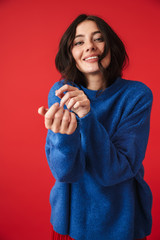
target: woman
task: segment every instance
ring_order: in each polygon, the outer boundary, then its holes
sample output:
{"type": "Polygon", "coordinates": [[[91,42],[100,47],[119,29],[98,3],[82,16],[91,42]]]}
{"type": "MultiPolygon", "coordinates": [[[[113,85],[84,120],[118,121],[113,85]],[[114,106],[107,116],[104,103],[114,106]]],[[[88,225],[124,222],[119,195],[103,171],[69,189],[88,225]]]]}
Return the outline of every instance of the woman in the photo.
{"type": "Polygon", "coordinates": [[[88,16],[83,14],[77,17],[65,32],[61,40],[59,49],[56,59],[56,66],[62,75],[62,79],[51,88],[48,99],[49,109],[43,107],[39,108],[39,113],[45,117],[45,126],[48,130],[46,145],[46,154],[51,171],[56,180],[55,184],[50,193],[51,215],[51,220],[54,230],[54,239],[66,239],[87,240],[124,240],[145,239],[151,232],[152,219],[151,215],[152,195],[149,187],[143,178],[144,174],[142,162],[144,158],[148,140],[152,99],[152,92],[146,85],[140,82],[122,79],[122,71],[128,58],[124,45],[117,35],[105,21],[95,16],[88,16]]]}

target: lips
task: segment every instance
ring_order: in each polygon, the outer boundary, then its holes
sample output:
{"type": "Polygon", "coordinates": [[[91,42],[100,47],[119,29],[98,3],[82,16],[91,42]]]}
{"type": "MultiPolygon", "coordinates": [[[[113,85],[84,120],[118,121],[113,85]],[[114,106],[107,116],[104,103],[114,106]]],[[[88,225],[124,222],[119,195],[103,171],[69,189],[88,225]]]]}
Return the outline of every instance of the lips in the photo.
{"type": "Polygon", "coordinates": [[[100,57],[97,55],[92,55],[85,57],[83,60],[85,61],[94,59],[98,59],[100,57]]]}

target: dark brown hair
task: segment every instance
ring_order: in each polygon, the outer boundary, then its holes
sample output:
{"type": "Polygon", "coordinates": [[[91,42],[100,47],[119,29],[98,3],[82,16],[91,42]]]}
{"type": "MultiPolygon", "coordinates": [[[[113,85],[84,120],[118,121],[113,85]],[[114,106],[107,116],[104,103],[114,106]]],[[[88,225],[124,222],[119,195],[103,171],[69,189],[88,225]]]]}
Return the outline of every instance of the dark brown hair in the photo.
{"type": "Polygon", "coordinates": [[[57,54],[55,60],[56,67],[61,74],[61,77],[64,78],[65,82],[75,83],[79,85],[80,84],[87,88],[87,83],[84,75],[77,69],[76,64],[71,52],[73,42],[75,37],[77,25],[86,20],[94,21],[99,29],[104,39],[105,43],[105,49],[98,62],[100,70],[103,74],[105,80],[108,86],[112,84],[117,77],[121,77],[124,67],[129,61],[128,55],[127,55],[124,44],[118,36],[108,24],[102,19],[96,16],[91,15],[81,14],[74,20],[65,32],[62,37],[59,45],[59,49],[57,54]],[[104,69],[101,63],[101,61],[107,54],[110,49],[111,55],[111,60],[110,64],[107,69],[104,69]]]}

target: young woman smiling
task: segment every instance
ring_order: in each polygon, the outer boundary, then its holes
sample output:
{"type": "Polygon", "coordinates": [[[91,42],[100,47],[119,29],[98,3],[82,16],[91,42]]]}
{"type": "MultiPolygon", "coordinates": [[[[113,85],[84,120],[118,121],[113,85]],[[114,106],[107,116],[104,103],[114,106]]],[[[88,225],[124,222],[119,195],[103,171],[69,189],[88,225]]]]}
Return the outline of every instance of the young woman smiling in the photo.
{"type": "Polygon", "coordinates": [[[152,219],[151,215],[152,195],[149,187],[143,178],[144,174],[143,161],[148,141],[150,121],[150,115],[152,104],[152,91],[144,84],[138,81],[122,79],[122,72],[128,58],[124,45],[118,36],[105,21],[96,16],[89,16],[82,14],[73,21],[62,37],[55,62],[57,67],[63,78],[54,84],[49,93],[48,102],[49,108],[39,107],[39,113],[44,116],[45,126],[48,130],[46,142],[46,154],[51,171],[56,180],[55,184],[50,193],[51,215],[51,222],[53,226],[53,239],[60,239],[93,240],[127,240],[144,239],[151,233],[152,219]]]}

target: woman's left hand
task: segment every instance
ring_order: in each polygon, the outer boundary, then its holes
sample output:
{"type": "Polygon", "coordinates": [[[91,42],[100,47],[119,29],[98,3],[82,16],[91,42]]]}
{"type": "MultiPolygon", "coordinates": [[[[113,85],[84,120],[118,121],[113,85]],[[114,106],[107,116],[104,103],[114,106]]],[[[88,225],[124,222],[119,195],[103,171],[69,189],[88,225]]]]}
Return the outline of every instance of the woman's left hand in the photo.
{"type": "Polygon", "coordinates": [[[83,91],[78,89],[78,88],[71,86],[67,84],[66,84],[60,88],[59,89],[55,91],[55,95],[59,97],[61,99],[60,104],[60,106],[62,106],[66,105],[68,110],[72,110],[75,113],[81,118],[88,114],[88,113],[90,110],[90,102],[89,100],[83,91]],[[66,92],[65,94],[63,93],[66,92]]]}

